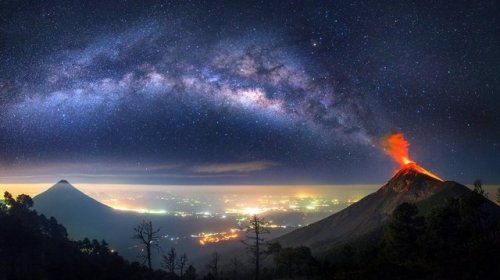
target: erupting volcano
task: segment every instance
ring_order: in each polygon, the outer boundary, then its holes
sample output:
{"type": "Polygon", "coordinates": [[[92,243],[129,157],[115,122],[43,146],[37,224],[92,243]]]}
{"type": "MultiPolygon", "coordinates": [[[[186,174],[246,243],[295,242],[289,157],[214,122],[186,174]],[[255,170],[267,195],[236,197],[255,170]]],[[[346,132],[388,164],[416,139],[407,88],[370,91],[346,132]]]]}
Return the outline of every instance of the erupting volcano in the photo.
{"type": "Polygon", "coordinates": [[[391,218],[395,209],[403,203],[410,203],[417,206],[419,215],[424,215],[433,209],[437,205],[441,205],[450,198],[456,198],[472,192],[467,187],[452,181],[444,181],[436,175],[428,171],[409,158],[408,151],[409,144],[402,133],[392,133],[381,139],[381,146],[385,152],[393,158],[400,166],[397,172],[378,190],[346,208],[322,220],[284,235],[277,239],[282,246],[295,246],[300,245],[309,247],[314,254],[325,255],[336,250],[340,250],[346,244],[357,244],[364,246],[382,238],[384,230],[391,218]]]}
{"type": "Polygon", "coordinates": [[[400,167],[396,173],[406,170],[410,169],[415,171],[429,176],[438,180],[443,181],[441,178],[422,167],[413,161],[409,159],[408,152],[408,148],[409,144],[402,133],[398,132],[397,133],[393,133],[386,136],[381,139],[381,145],[385,153],[392,157],[400,166],[400,167]]]}

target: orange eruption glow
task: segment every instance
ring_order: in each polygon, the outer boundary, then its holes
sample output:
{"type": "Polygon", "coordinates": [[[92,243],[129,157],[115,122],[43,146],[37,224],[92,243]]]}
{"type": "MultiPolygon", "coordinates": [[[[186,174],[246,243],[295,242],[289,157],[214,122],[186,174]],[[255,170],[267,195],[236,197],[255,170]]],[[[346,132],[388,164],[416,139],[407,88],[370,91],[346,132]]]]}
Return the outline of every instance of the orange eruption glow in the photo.
{"type": "Polygon", "coordinates": [[[420,166],[413,161],[409,159],[408,150],[409,144],[402,133],[397,132],[384,136],[381,140],[381,145],[385,153],[392,157],[400,166],[399,170],[410,168],[419,172],[425,174],[438,180],[443,181],[441,178],[420,166]]]}

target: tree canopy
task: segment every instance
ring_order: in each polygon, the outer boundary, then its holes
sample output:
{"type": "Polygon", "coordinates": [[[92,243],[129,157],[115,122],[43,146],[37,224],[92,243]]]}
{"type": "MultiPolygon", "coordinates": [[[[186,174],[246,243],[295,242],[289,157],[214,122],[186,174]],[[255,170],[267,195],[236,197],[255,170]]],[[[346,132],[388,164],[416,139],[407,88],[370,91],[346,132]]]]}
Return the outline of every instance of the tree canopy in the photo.
{"type": "Polygon", "coordinates": [[[152,271],[137,263],[130,263],[126,261],[114,251],[110,249],[105,241],[90,240],[74,241],[68,239],[67,230],[52,217],[48,218],[31,209],[33,201],[28,195],[20,195],[14,199],[10,193],[5,192],[4,201],[0,206],[0,279],[113,279],[163,279],[164,272],[158,271],[152,271]]]}

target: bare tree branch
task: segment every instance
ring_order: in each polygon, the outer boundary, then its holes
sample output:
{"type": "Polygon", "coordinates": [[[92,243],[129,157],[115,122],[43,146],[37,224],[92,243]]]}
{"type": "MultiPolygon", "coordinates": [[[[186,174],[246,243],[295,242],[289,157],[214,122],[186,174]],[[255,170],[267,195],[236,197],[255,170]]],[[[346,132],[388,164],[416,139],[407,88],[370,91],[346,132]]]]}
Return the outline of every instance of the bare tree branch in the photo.
{"type": "Polygon", "coordinates": [[[147,261],[148,268],[152,271],[151,256],[151,252],[152,248],[160,249],[158,244],[160,228],[154,229],[151,221],[148,222],[144,221],[133,229],[135,233],[132,238],[140,241],[144,248],[139,256],[145,264],[147,261]]]}

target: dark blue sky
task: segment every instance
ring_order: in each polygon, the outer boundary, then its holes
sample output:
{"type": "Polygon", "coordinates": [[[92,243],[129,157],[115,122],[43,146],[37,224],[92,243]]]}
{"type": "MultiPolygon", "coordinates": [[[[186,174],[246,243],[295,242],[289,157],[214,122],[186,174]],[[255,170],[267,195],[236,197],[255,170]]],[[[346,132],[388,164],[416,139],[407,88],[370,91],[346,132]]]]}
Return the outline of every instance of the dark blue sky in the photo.
{"type": "Polygon", "coordinates": [[[500,183],[499,40],[498,1],[370,1],[243,1],[76,1],[2,1],[0,15],[0,174],[3,181],[32,182],[60,177],[75,178],[88,182],[120,182],[174,184],[378,183],[387,179],[396,166],[379,148],[379,138],[393,131],[402,131],[410,141],[410,156],[422,165],[447,179],[469,183],[478,177],[487,183],[500,183]]]}

